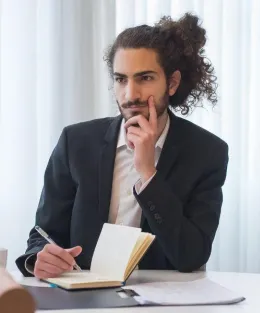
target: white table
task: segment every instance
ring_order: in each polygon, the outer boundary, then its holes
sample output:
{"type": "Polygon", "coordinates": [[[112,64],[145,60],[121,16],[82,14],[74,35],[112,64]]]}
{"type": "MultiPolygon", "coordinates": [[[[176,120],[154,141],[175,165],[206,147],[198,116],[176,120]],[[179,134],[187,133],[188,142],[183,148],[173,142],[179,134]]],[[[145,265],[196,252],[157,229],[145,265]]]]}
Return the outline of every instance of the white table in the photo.
{"type": "MultiPolygon", "coordinates": [[[[258,313],[260,312],[260,274],[229,273],[219,272],[198,272],[189,274],[185,274],[172,271],[148,271],[138,270],[133,273],[128,281],[128,284],[134,284],[140,282],[167,281],[186,281],[198,279],[206,276],[230,289],[238,292],[242,295],[246,297],[246,300],[238,304],[233,305],[185,307],[145,307],[114,309],[94,309],[74,310],[44,311],[38,311],[44,313],[58,312],[63,313],[77,313],[81,312],[92,313],[98,313],[102,312],[107,313],[130,313],[134,312],[149,313],[198,313],[245,313],[253,312],[258,313]]],[[[44,286],[48,287],[48,284],[39,281],[34,278],[25,278],[18,272],[12,272],[13,277],[21,284],[35,286],[44,286]]]]}

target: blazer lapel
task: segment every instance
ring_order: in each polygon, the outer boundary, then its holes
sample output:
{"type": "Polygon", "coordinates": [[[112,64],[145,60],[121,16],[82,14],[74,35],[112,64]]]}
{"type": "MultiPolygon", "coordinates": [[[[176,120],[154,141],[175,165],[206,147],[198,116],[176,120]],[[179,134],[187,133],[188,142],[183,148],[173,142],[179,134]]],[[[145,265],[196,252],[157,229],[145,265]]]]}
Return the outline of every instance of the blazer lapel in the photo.
{"type": "Polygon", "coordinates": [[[116,149],[119,130],[121,124],[122,118],[120,114],[119,116],[115,117],[108,129],[105,135],[104,139],[104,143],[101,149],[99,159],[99,190],[98,195],[99,203],[98,207],[100,216],[104,223],[108,221],[108,217],[111,197],[112,186],[114,165],[116,153],[116,149]]]}
{"type": "Polygon", "coordinates": [[[181,143],[179,139],[180,139],[180,135],[179,122],[178,117],[176,117],[170,110],[169,112],[170,122],[170,126],[161,154],[156,168],[160,173],[163,178],[166,179],[168,174],[170,171],[176,160],[179,153],[180,145],[181,143]]]}

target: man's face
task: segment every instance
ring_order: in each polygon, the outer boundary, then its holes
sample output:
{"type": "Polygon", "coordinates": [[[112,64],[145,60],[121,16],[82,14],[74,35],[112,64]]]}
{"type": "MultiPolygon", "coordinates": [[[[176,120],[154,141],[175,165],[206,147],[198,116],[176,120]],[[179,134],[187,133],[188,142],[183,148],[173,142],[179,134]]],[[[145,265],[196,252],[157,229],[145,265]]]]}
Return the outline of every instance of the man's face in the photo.
{"type": "Polygon", "coordinates": [[[119,49],[115,55],[113,68],[114,78],[114,91],[119,109],[123,117],[127,120],[136,115],[141,114],[148,119],[149,117],[148,99],[151,95],[154,97],[155,105],[157,113],[157,117],[160,117],[166,110],[168,106],[169,94],[164,72],[157,60],[157,53],[153,50],[143,48],[141,49],[119,49]]]}

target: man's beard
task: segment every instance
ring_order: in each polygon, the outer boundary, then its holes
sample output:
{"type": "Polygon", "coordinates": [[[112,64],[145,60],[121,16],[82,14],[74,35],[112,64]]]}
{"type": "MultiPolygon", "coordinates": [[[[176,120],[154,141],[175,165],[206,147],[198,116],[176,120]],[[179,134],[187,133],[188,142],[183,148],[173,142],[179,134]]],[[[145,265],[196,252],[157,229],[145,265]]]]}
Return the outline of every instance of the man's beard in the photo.
{"type": "MultiPolygon", "coordinates": [[[[144,101],[143,102],[137,99],[137,100],[131,102],[131,101],[126,102],[121,105],[119,105],[118,101],[116,101],[121,114],[125,120],[126,121],[132,117],[141,114],[148,120],[149,120],[149,111],[148,100],[144,101]],[[138,111],[132,111],[134,112],[129,111],[127,112],[128,107],[129,108],[133,106],[136,106],[142,108],[146,108],[147,113],[142,113],[138,111]]],[[[166,91],[162,97],[160,98],[159,102],[155,102],[155,107],[157,115],[157,119],[158,118],[163,115],[166,110],[167,110],[169,103],[169,97],[168,90],[166,90],[166,91]]]]}

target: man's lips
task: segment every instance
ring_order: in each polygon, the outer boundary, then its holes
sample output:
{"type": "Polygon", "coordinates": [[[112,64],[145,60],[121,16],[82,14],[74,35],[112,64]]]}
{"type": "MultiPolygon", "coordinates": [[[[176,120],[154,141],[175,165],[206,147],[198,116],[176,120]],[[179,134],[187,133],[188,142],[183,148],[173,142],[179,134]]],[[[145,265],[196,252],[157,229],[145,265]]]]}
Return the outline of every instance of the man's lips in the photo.
{"type": "Polygon", "coordinates": [[[147,107],[147,105],[132,105],[134,106],[130,106],[124,107],[127,109],[137,109],[147,107]]]}

